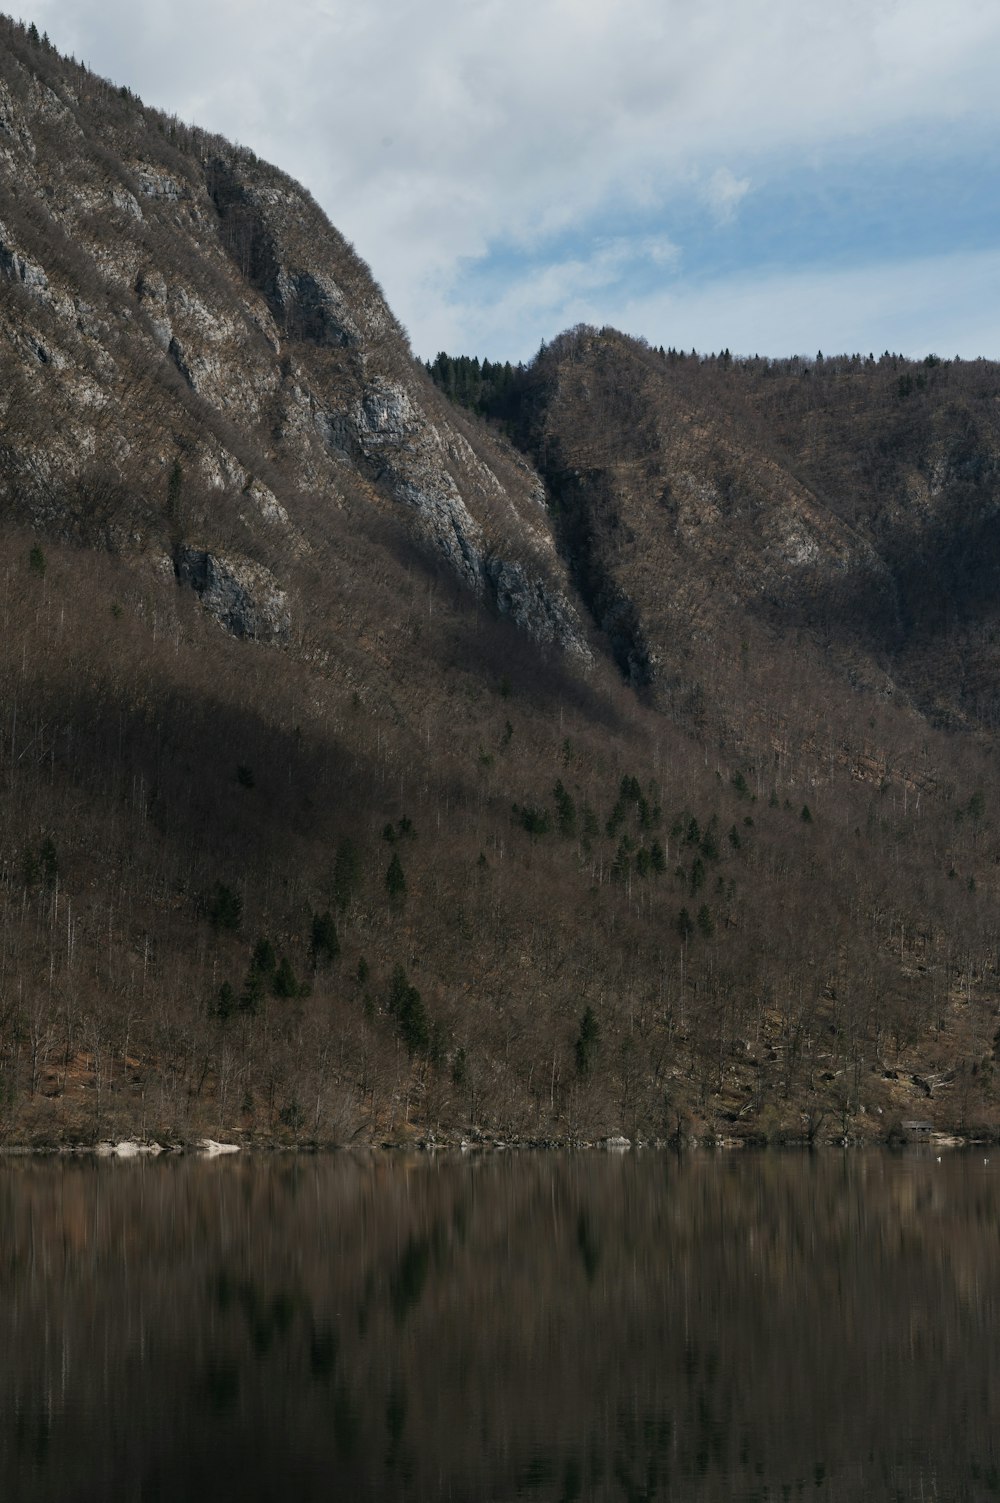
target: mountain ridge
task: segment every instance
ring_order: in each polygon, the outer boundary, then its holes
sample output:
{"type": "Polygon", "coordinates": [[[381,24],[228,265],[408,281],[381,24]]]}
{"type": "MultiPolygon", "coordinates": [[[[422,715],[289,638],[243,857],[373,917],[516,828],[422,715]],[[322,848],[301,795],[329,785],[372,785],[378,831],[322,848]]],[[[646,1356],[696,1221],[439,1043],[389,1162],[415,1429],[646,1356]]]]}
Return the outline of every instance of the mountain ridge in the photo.
{"type": "MultiPolygon", "coordinates": [[[[62,79],[52,59],[56,88],[18,65],[10,52],[2,102],[7,165],[18,177],[18,197],[5,203],[0,260],[23,297],[20,313],[21,379],[30,394],[41,366],[77,372],[60,414],[69,440],[59,455],[60,474],[92,492],[99,487],[78,459],[97,444],[103,384],[130,387],[133,455],[101,456],[112,484],[139,487],[138,458],[163,470],[162,493],[186,443],[198,488],[239,494],[295,553],[305,542],[264,476],[278,464],[284,488],[338,497],[347,482],[402,504],[426,544],[440,551],[469,587],[515,615],[535,635],[588,653],[573,607],[560,593],[559,569],[540,512],[538,485],[517,459],[480,433],[471,442],[434,398],[368,271],[301,188],[248,153],[143,109],[129,96],[79,70],[76,79],[62,79]],[[102,345],[102,304],[117,325],[115,354],[102,345]],[[144,411],[136,411],[135,390],[142,390],[144,411]],[[59,141],[59,163],[45,150],[59,141]],[[101,376],[80,379],[89,364],[101,376]]],[[[17,476],[23,496],[33,479],[29,444],[17,476]]],[[[187,520],[205,533],[209,519],[204,504],[187,520]]],[[[163,530],[145,508],[145,529],[160,542],[163,530]]]]}

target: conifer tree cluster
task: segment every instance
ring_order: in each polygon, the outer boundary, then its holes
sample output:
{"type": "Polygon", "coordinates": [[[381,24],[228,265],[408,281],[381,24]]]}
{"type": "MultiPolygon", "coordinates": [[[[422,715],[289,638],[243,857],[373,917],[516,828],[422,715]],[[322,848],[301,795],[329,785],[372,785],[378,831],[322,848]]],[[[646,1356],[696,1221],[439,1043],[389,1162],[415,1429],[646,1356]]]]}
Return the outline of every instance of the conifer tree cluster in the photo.
{"type": "Polygon", "coordinates": [[[426,369],[437,386],[454,402],[479,416],[503,423],[511,420],[515,413],[524,376],[524,366],[519,363],[515,368],[508,360],[502,363],[468,356],[451,356],[441,351],[432,362],[427,362],[426,369]]]}

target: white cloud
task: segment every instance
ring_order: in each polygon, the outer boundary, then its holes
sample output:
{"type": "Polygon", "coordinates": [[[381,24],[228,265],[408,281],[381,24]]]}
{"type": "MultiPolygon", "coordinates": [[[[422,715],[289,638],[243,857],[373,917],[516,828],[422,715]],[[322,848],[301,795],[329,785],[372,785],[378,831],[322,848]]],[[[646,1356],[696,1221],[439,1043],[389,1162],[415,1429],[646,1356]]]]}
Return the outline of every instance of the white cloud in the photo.
{"type": "Polygon", "coordinates": [[[631,239],[619,236],[594,243],[588,253],[542,262],[511,279],[499,295],[460,299],[448,285],[423,310],[411,334],[422,353],[470,348],[491,358],[529,359],[542,340],[578,323],[607,322],[600,314],[601,304],[610,299],[620,302],[634,278],[675,273],[679,263],[679,249],[665,236],[648,236],[631,239]]]}
{"type": "MultiPolygon", "coordinates": [[[[993,64],[1000,53],[1000,6],[980,0],[791,0],[442,0],[284,0],[98,0],[21,0],[21,13],[49,32],[56,44],[157,104],[242,141],[304,181],[370,263],[423,354],[444,342],[428,328],[432,314],[469,349],[473,325],[460,325],[451,288],[463,268],[503,241],[536,252],[596,221],[611,226],[639,215],[661,225],[676,192],[702,184],[702,201],[718,223],[732,219],[747,190],[783,164],[852,140],[876,151],[886,133],[969,124],[994,137],[1000,116],[993,64]]],[[[582,270],[571,298],[597,300],[582,270]]],[[[520,302],[539,306],[540,289],[528,283],[520,302]]],[[[580,264],[592,268],[593,253],[581,252],[580,264]]]]}
{"type": "Polygon", "coordinates": [[[739,178],[727,167],[721,167],[714,171],[703,187],[702,196],[718,223],[723,224],[731,223],[735,217],[738,206],[751,187],[750,178],[739,178]]]}

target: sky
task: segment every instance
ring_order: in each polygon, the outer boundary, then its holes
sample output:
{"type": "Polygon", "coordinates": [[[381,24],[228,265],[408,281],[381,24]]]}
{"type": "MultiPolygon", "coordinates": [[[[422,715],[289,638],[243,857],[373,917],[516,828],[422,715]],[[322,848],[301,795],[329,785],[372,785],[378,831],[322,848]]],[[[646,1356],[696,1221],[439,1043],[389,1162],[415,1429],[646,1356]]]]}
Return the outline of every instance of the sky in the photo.
{"type": "Polygon", "coordinates": [[[1000,7],[995,0],[662,0],[216,0],[21,0],[15,14],[46,32],[56,47],[169,113],[240,142],[302,181],[370,266],[421,357],[446,352],[525,361],[563,329],[582,323],[613,326],[660,346],[739,354],[898,353],[1000,357],[1000,89],[1000,7]]]}

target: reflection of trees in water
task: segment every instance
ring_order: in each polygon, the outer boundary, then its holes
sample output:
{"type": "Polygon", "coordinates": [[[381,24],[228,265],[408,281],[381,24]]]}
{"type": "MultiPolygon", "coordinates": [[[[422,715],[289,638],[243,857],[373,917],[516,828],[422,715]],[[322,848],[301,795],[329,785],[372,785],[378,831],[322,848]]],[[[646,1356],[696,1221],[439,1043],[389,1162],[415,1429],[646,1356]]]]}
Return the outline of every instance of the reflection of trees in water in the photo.
{"type": "Polygon", "coordinates": [[[366,1157],[209,1164],[8,1163],[0,1180],[0,1482],[6,1497],[66,1498],[68,1467],[110,1497],[129,1479],[154,1478],[167,1495],[391,1497],[694,1498],[819,1495],[888,1498],[934,1484],[940,1495],[978,1497],[997,1468],[1000,1192],[979,1158],[934,1163],[874,1156],[637,1158],[633,1155],[420,1161],[366,1157]]]}

